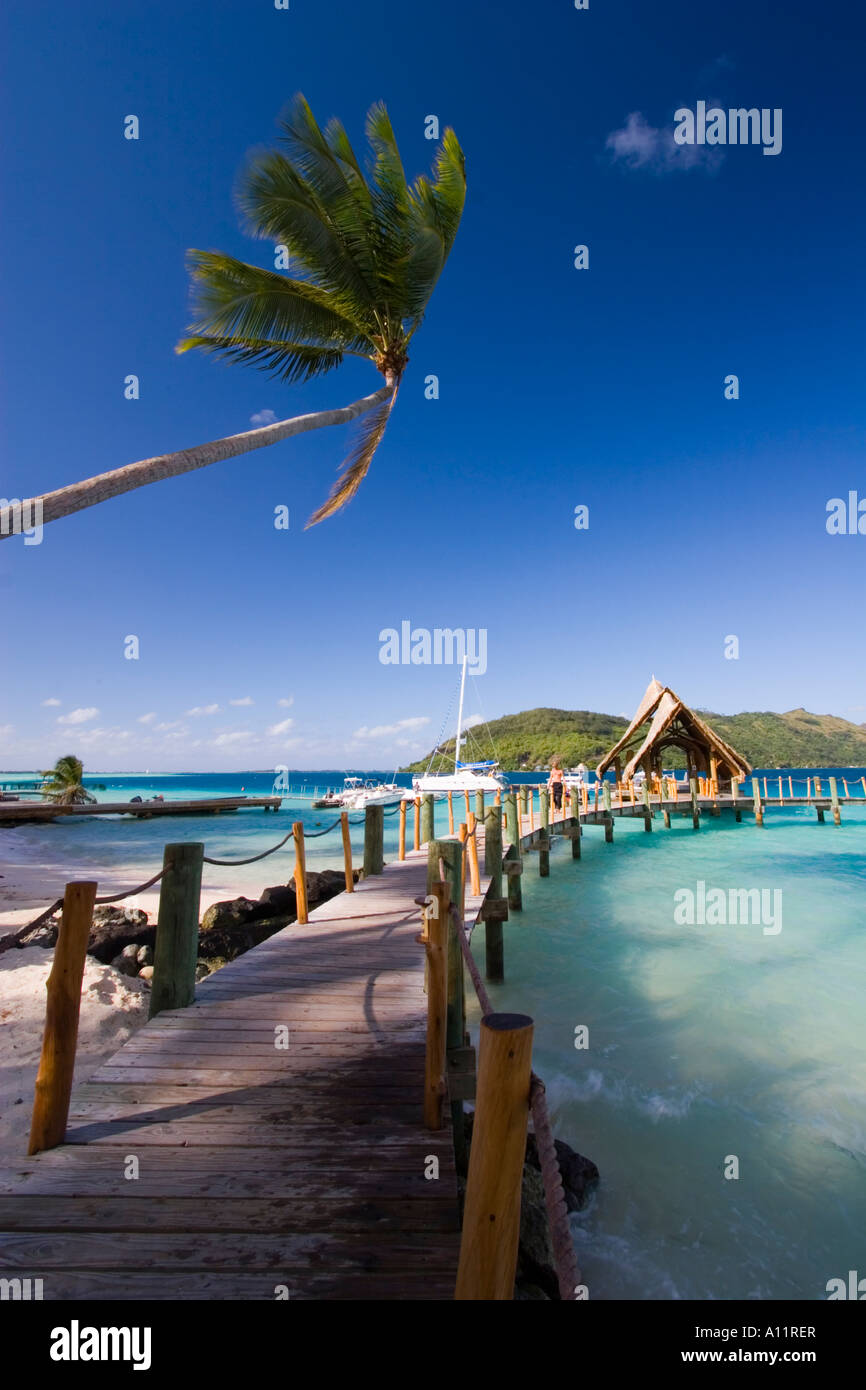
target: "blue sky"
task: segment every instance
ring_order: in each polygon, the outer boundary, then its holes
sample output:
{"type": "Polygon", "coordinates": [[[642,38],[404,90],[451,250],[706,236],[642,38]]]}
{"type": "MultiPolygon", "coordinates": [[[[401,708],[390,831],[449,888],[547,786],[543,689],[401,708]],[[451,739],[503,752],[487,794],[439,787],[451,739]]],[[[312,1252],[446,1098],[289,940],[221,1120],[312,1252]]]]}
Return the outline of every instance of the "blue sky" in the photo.
{"type": "Polygon", "coordinates": [[[389,626],[485,628],[489,657],[466,708],[492,717],[540,704],[631,713],[653,673],[694,704],[725,712],[799,707],[866,720],[861,633],[866,536],[828,536],[826,502],[866,486],[863,446],[864,19],[847,4],[628,4],[597,0],[583,13],[564,0],[535,5],[442,0],[434,7],[294,0],[285,12],[262,0],[55,7],[50,12],[16,0],[4,7],[3,184],[2,496],[30,496],[134,460],[246,429],[260,411],[282,417],[348,402],[378,387],[376,371],[354,361],[317,383],[286,388],[257,370],[172,351],[187,323],[186,249],[211,247],[266,265],[273,253],[241,233],[231,194],[246,152],[275,140],[278,112],[301,89],[321,121],[338,114],[362,148],[364,113],[376,99],[387,102],[410,176],[430,166],[425,116],[453,125],[467,155],[468,195],[462,230],[419,334],[385,442],[359,495],[341,516],[304,533],[349,445],[348,431],[323,431],[115,500],[46,527],[42,545],[0,544],[0,601],[6,619],[0,706],[0,767],[33,767],[75,750],[93,770],[391,765],[419,755],[434,742],[457,679],[452,666],[383,666],[378,633],[389,626]],[[783,110],[783,149],[672,147],[674,111],[699,102],[783,110]],[[140,376],[140,400],[123,399],[126,374],[140,376]],[[140,140],[123,140],[123,118],[139,116],[140,140]],[[290,508],[290,530],[273,529],[274,506],[290,508]],[[589,270],[573,268],[575,245],[590,246],[589,270]],[[440,399],[425,400],[424,378],[439,376],[440,399]],[[724,399],[727,374],[739,376],[740,399],[724,399]],[[140,659],[124,659],[124,638],[138,636],[140,659]],[[589,506],[589,529],[573,527],[576,505],[589,506]],[[740,638],[739,660],[723,655],[729,634],[740,638]]]}

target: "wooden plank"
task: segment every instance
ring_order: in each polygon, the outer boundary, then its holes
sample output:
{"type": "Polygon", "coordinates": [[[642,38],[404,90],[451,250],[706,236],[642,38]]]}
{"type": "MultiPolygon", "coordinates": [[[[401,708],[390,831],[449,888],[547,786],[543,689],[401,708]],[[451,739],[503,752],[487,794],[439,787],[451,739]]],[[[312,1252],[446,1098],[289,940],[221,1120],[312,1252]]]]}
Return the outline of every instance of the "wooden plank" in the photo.
{"type": "Polygon", "coordinates": [[[358,1194],[335,1199],[328,1189],[320,1196],[255,1198],[227,1197],[204,1208],[197,1197],[181,1198],[90,1197],[36,1196],[0,1197],[0,1229],[36,1231],[45,1230],[197,1232],[317,1231],[363,1232],[374,1222],[376,1230],[459,1231],[457,1213],[435,1198],[371,1196],[362,1201],[358,1194]]]}

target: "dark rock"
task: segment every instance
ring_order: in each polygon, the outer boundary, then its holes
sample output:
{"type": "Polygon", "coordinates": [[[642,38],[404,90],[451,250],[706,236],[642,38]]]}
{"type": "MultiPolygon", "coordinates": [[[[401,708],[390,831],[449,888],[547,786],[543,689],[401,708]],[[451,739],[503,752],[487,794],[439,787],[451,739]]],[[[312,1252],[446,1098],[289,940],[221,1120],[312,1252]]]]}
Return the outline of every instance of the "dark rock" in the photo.
{"type": "Polygon", "coordinates": [[[254,919],[258,904],[244,897],[240,897],[233,900],[217,902],[206,909],[201,921],[200,932],[205,935],[211,932],[237,929],[254,919]]]}
{"type": "Polygon", "coordinates": [[[288,884],[275,886],[266,888],[261,895],[257,905],[263,910],[256,916],[267,917],[277,915],[296,915],[296,891],[294,882],[288,884]]]}
{"type": "Polygon", "coordinates": [[[279,931],[296,918],[286,915],[273,917],[226,924],[222,926],[214,926],[199,934],[199,959],[211,960],[219,957],[222,963],[233,960],[279,931]]]}
{"type": "Polygon", "coordinates": [[[150,946],[140,946],[137,951],[136,958],[140,966],[152,966],[154,957],[153,950],[150,946]]]}
{"type": "Polygon", "coordinates": [[[537,1285],[525,1279],[519,1275],[515,1282],[513,1301],[550,1301],[547,1294],[537,1285]]]}
{"type": "Polygon", "coordinates": [[[134,943],[125,947],[110,963],[119,973],[129,976],[134,976],[138,975],[139,965],[137,958],[138,947],[134,943]]]}
{"type": "Polygon", "coordinates": [[[524,1167],[522,1180],[518,1268],[521,1279],[536,1286],[543,1291],[543,1296],[551,1300],[559,1300],[559,1290],[555,1267],[555,1259],[550,1235],[543,1182],[540,1171],[526,1163],[524,1167]]]}
{"type": "MultiPolygon", "coordinates": [[[[555,1147],[559,1163],[568,1212],[583,1210],[590,1195],[598,1183],[600,1175],[596,1165],[590,1160],[579,1154],[563,1141],[555,1140],[555,1147]]],[[[540,1166],[535,1135],[529,1134],[527,1142],[527,1163],[540,1172],[540,1166]]]]}

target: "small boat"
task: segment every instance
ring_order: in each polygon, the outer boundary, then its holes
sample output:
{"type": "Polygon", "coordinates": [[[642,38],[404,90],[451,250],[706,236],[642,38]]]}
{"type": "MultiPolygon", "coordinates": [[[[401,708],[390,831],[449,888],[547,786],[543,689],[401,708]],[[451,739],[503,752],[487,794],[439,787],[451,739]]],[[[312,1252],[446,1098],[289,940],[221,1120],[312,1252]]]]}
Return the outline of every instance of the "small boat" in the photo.
{"type": "Polygon", "coordinates": [[[363,784],[359,777],[347,777],[344,782],[344,790],[341,797],[341,804],[345,809],[362,810],[371,805],[390,805],[399,803],[403,798],[404,789],[393,784],[376,783],[370,780],[363,784]]]}

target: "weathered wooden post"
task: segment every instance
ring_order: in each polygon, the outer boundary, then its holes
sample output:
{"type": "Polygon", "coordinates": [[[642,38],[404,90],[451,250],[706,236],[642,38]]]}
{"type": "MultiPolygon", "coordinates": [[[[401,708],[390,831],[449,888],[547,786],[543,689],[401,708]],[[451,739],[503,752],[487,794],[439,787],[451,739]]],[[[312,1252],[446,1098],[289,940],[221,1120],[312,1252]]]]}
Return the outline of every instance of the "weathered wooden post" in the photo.
{"type": "Polygon", "coordinates": [[[549,830],[550,816],[550,795],[548,789],[541,789],[539,792],[539,802],[540,824],[541,828],[545,830],[549,830]]]}
{"type": "Polygon", "coordinates": [[[522,911],[522,892],[520,876],[522,870],[519,802],[517,792],[507,794],[505,801],[506,809],[506,827],[511,846],[505,868],[508,884],[507,894],[509,910],[522,911]]]}
{"type": "Polygon", "coordinates": [[[697,780],[693,775],[689,779],[690,796],[692,807],[693,829],[698,831],[700,827],[700,817],[697,796],[697,780]]]}
{"type": "Polygon", "coordinates": [[[75,1062],[82,983],[97,886],[97,882],[74,882],[66,885],[60,926],[51,971],[47,981],[46,1018],[40,1062],[36,1081],[28,1155],[58,1146],[65,1137],[75,1062]]]}
{"type": "Polygon", "coordinates": [[[455,831],[455,827],[453,805],[453,794],[450,789],[447,793],[448,820],[449,830],[449,835],[454,835],[455,831]]]}
{"type": "MultiPolygon", "coordinates": [[[[491,880],[488,898],[492,904],[502,904],[502,819],[501,806],[492,806],[485,813],[485,845],[484,872],[491,880]]],[[[502,981],[504,977],[504,941],[502,919],[485,919],[485,966],[486,978],[491,981],[502,981]]]]}
{"type": "Polygon", "coordinates": [[[364,870],[364,878],[382,873],[384,866],[383,840],[384,832],[384,809],[382,805],[368,805],[365,809],[364,870]]]}
{"type": "Polygon", "coordinates": [[[351,837],[348,816],[348,812],[341,812],[341,830],[344,859],[345,883],[347,892],[354,892],[354,877],[352,859],[351,837]]]}
{"type": "Polygon", "coordinates": [[[483,823],[485,816],[485,796],[483,791],[476,791],[475,796],[475,815],[478,822],[483,823]]]}
{"type": "Polygon", "coordinates": [[[835,826],[841,825],[841,817],[837,785],[837,779],[830,776],[829,781],[833,820],[835,826]]]}
{"type": "Polygon", "coordinates": [[[522,1180],[529,1109],[533,1020],[518,1014],[490,1014],[481,1021],[477,1097],[468,1175],[455,1297],[459,1301],[508,1301],[513,1299],[519,1236],[522,1180]]]}
{"type": "Polygon", "coordinates": [[[401,800],[399,807],[398,860],[404,861],[406,856],[406,822],[407,804],[405,800],[401,800]]]}
{"type": "Polygon", "coordinates": [[[735,814],[735,819],[738,824],[742,819],[742,814],[739,802],[739,779],[733,777],[731,783],[731,793],[735,814]]]}
{"type": "Polygon", "coordinates": [[[420,825],[420,813],[421,803],[419,797],[415,797],[413,802],[414,822],[413,846],[416,851],[420,849],[421,844],[420,825]]]}
{"type": "Polygon", "coordinates": [[[446,1080],[446,1060],[448,969],[447,960],[450,914],[450,888],[448,883],[436,881],[430,885],[430,895],[433,900],[425,915],[426,922],[425,945],[427,968],[427,1022],[425,1072],[424,1117],[425,1127],[434,1131],[442,1128],[446,1080]]]}
{"type": "Polygon", "coordinates": [[[541,788],[539,792],[540,835],[537,847],[538,851],[539,876],[544,877],[549,876],[550,868],[550,835],[549,831],[550,813],[550,794],[546,788],[541,788]]]}
{"type": "Polygon", "coordinates": [[[293,827],[293,835],[295,850],[295,865],[294,876],[296,895],[296,918],[298,923],[304,924],[308,922],[308,906],[306,881],[304,827],[302,822],[294,822],[293,827]]]}
{"type": "Polygon", "coordinates": [[[754,802],[754,810],[756,826],[763,826],[763,808],[761,798],[761,792],[759,780],[753,776],[752,783],[754,802]]]}
{"type": "MultiPolygon", "coordinates": [[[[447,940],[447,1004],[446,1043],[449,1059],[465,1048],[465,992],[463,955],[457,931],[462,929],[454,920],[454,914],[449,909],[446,936],[447,940]]],[[[461,925],[464,919],[462,892],[464,877],[464,846],[458,839],[432,840],[428,847],[428,892],[432,893],[436,884],[440,881],[440,861],[444,863],[445,881],[448,885],[451,904],[455,905],[461,925]]],[[[451,1107],[455,1149],[458,1165],[465,1168],[465,1145],[463,1101],[453,1100],[451,1107]]]]}
{"type": "Polygon", "coordinates": [[[153,1018],[163,1010],[184,1008],[194,1003],[200,909],[200,900],[204,847],[203,843],[166,844],[164,852],[164,870],[161,882],[149,1016],[153,1018]]]}
{"type": "MultiPolygon", "coordinates": [[[[663,811],[663,823],[666,828],[670,828],[671,824],[671,818],[669,809],[665,808],[663,811]]],[[[649,819],[649,824],[647,824],[647,819],[645,816],[645,829],[652,830],[651,817],[649,819]]]]}
{"type": "Polygon", "coordinates": [[[612,843],[614,836],[614,822],[611,814],[605,813],[603,820],[605,835],[605,843],[612,843]]]}
{"type": "Polygon", "coordinates": [[[435,837],[434,825],[435,805],[433,793],[426,793],[421,800],[421,844],[430,844],[435,837]]]}
{"type": "Polygon", "coordinates": [[[477,845],[475,834],[476,820],[474,813],[470,811],[467,826],[467,836],[466,840],[468,852],[470,880],[472,895],[476,897],[480,895],[480,876],[477,845]]]}

